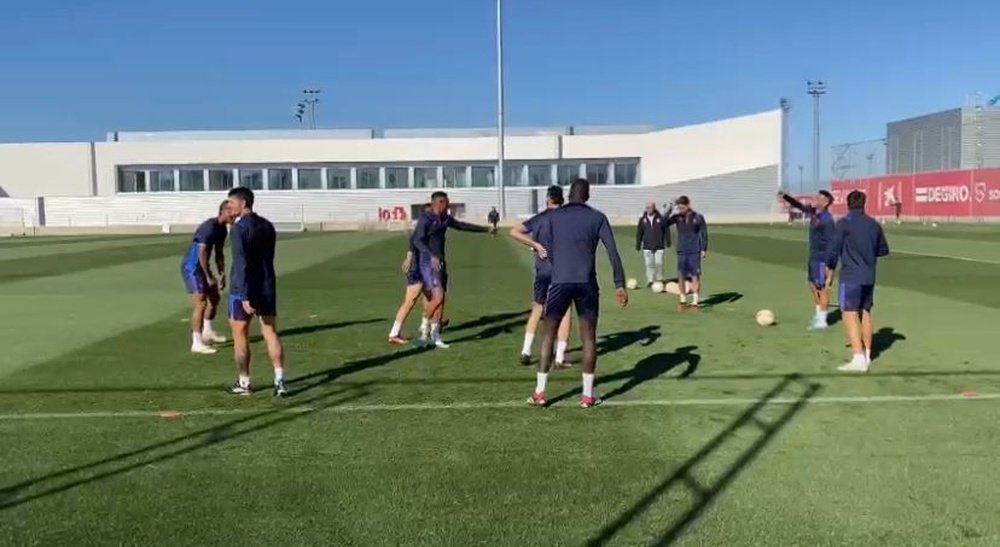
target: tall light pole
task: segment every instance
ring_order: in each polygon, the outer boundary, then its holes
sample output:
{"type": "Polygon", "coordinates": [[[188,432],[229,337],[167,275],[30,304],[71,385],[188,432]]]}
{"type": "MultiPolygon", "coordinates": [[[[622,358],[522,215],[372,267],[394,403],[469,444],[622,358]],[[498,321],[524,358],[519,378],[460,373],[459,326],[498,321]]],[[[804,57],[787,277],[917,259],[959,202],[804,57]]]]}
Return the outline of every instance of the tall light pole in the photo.
{"type": "Polygon", "coordinates": [[[504,159],[505,147],[504,112],[505,108],[504,91],[503,34],[502,0],[496,0],[496,52],[497,74],[497,133],[498,137],[497,146],[498,165],[496,179],[498,197],[498,210],[502,219],[507,217],[504,183],[504,159]]]}
{"type": "Polygon", "coordinates": [[[307,89],[302,90],[303,98],[297,105],[295,116],[300,124],[308,110],[310,129],[316,129],[316,106],[319,100],[320,89],[307,89]]]}
{"type": "Polygon", "coordinates": [[[827,93],[826,83],[822,81],[807,81],[807,93],[813,97],[813,182],[818,188],[820,184],[820,98],[827,93]]]}

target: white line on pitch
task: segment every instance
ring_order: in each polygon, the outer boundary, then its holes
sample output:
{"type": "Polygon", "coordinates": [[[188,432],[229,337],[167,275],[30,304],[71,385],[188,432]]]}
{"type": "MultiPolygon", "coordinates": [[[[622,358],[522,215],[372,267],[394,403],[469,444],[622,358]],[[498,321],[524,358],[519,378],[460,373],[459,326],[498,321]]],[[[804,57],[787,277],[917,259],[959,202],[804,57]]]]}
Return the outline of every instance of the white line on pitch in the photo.
{"type": "MultiPolygon", "coordinates": [[[[147,410],[0,414],[0,421],[120,418],[162,418],[167,419],[191,416],[218,416],[259,414],[263,417],[278,414],[289,414],[323,412],[345,413],[364,412],[431,411],[497,409],[525,407],[524,403],[513,401],[483,401],[477,402],[346,405],[340,406],[300,406],[283,409],[199,409],[184,411],[165,410],[161,411],[147,410]]],[[[1000,393],[981,394],[933,394],[911,395],[813,397],[804,401],[808,404],[858,404],[1000,400],[1000,393]]],[[[721,406],[742,406],[763,403],[769,405],[786,405],[799,403],[802,399],[795,397],[782,397],[769,399],[753,398],[656,399],[650,400],[609,400],[601,406],[620,407],[721,406]]],[[[569,400],[560,406],[576,406],[569,400]]]]}

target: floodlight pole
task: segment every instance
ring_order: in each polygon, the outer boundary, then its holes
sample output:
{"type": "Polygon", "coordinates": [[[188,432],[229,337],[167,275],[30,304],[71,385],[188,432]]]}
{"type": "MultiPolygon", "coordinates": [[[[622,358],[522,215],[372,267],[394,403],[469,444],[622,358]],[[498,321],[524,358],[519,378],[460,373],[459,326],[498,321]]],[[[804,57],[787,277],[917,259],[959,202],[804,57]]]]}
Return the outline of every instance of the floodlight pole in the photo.
{"type": "Polygon", "coordinates": [[[822,81],[807,81],[807,93],[813,97],[813,182],[816,187],[820,187],[820,98],[827,93],[826,83],[822,81]]]}
{"type": "Polygon", "coordinates": [[[505,113],[504,86],[504,81],[502,9],[502,0],[496,0],[496,52],[497,74],[497,173],[495,177],[498,195],[498,211],[503,219],[507,217],[504,182],[505,144],[505,124],[504,117],[505,113]]]}

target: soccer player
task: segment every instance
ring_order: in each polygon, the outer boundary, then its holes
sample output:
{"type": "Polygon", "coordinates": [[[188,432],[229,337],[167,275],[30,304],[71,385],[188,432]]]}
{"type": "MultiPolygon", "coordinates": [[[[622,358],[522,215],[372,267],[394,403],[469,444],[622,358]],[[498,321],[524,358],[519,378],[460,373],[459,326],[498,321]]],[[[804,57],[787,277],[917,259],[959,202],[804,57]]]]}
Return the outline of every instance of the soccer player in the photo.
{"type": "Polygon", "coordinates": [[[431,211],[423,214],[418,221],[413,238],[413,243],[418,253],[418,262],[424,295],[427,300],[423,315],[431,320],[427,334],[421,332],[420,345],[445,349],[450,347],[441,340],[440,331],[446,296],[448,279],[445,257],[445,235],[448,228],[470,232],[493,233],[493,229],[463,222],[452,217],[449,211],[450,203],[447,193],[438,190],[431,195],[431,211]]]}
{"type": "Polygon", "coordinates": [[[228,201],[224,201],[220,206],[216,216],[205,221],[196,229],[192,242],[182,262],[181,269],[183,278],[192,302],[191,327],[192,335],[191,352],[201,354],[213,354],[217,351],[209,344],[222,343],[227,340],[215,332],[213,325],[220,299],[220,291],[225,289],[226,280],[223,248],[227,235],[227,227],[232,221],[233,217],[228,206],[228,201]],[[217,275],[212,274],[210,262],[214,253],[217,275]]]}
{"type": "MultiPolygon", "coordinates": [[[[405,276],[406,286],[402,303],[398,309],[388,339],[389,343],[395,345],[406,345],[410,341],[400,335],[402,327],[416,303],[423,293],[423,285],[419,268],[419,252],[414,244],[415,230],[409,238],[409,247],[402,264],[402,270],[405,276]]],[[[429,317],[423,316],[420,331],[422,333],[426,332],[429,327],[429,317]]],[[[431,204],[424,204],[423,213],[427,214],[431,209],[431,204]]]]}
{"type": "MultiPolygon", "coordinates": [[[[544,306],[551,281],[551,261],[541,257],[535,252],[534,296],[530,315],[527,322],[525,336],[520,358],[521,364],[525,366],[530,364],[533,343],[539,322],[542,316],[544,306]]],[[[551,230],[546,218],[551,211],[564,205],[563,188],[554,184],[547,189],[546,210],[525,222],[511,229],[510,234],[512,238],[530,247],[534,241],[546,248],[551,247],[551,230]]],[[[567,310],[559,325],[555,353],[555,367],[561,368],[566,366],[565,357],[571,324],[571,311],[567,310]]]]}
{"type": "Polygon", "coordinates": [[[277,311],[276,278],[274,264],[276,233],[272,223],[253,212],[254,194],[249,188],[239,187],[231,190],[228,195],[231,210],[239,216],[234,222],[231,247],[232,261],[230,280],[229,317],[233,336],[234,354],[238,369],[238,382],[228,389],[231,394],[251,395],[249,331],[250,324],[255,316],[259,317],[263,336],[274,371],[274,395],[281,397],[289,394],[284,380],[283,349],[277,330],[277,311]]]}
{"type": "Polygon", "coordinates": [[[500,221],[500,215],[496,208],[497,207],[492,207],[488,215],[488,223],[492,226],[494,235],[496,234],[498,229],[498,225],[500,221]]]}
{"type": "Polygon", "coordinates": [[[877,259],[889,255],[889,248],[881,225],[865,213],[866,195],[859,191],[852,191],[847,198],[849,213],[837,222],[833,238],[828,251],[827,265],[831,271],[835,270],[839,262],[841,266],[839,292],[839,299],[846,333],[851,343],[852,360],[838,369],[844,372],[867,372],[870,366],[874,327],[871,314],[874,302],[877,259]]]}
{"type": "Polygon", "coordinates": [[[675,202],[676,213],[670,216],[666,221],[667,227],[675,225],[678,233],[677,250],[678,260],[677,264],[680,299],[677,311],[683,311],[688,308],[688,295],[691,295],[691,309],[697,311],[700,305],[699,296],[701,285],[702,270],[701,263],[707,257],[708,243],[708,232],[707,225],[703,216],[692,209],[690,205],[690,199],[686,196],[681,196],[675,202]]]}
{"type": "Polygon", "coordinates": [[[552,260],[552,281],[546,297],[541,355],[534,392],[528,403],[542,407],[548,404],[545,392],[552,360],[553,346],[559,325],[571,306],[575,306],[578,315],[582,350],[582,384],[581,407],[588,408],[598,405],[600,401],[594,391],[596,363],[596,333],[599,311],[599,293],[596,271],[596,252],[598,241],[604,245],[611,264],[618,303],[623,307],[628,304],[628,294],[625,288],[624,270],[608,219],[604,214],[588,206],[590,186],[586,179],[578,179],[570,185],[569,204],[549,212],[544,218],[552,237],[551,246],[547,248],[536,241],[530,242],[540,258],[552,260]]]}
{"type": "Polygon", "coordinates": [[[829,299],[828,290],[833,278],[826,266],[829,245],[833,237],[835,226],[834,218],[829,209],[833,202],[833,195],[822,189],[815,198],[814,205],[805,205],[786,193],[780,191],[779,196],[792,208],[800,211],[810,219],[809,252],[807,272],[807,278],[813,298],[815,313],[810,328],[812,330],[820,330],[828,327],[828,311],[829,299]]]}
{"type": "MultiPolygon", "coordinates": [[[[669,229],[663,217],[657,208],[655,202],[650,202],[646,205],[644,214],[639,219],[636,234],[636,251],[642,253],[644,260],[647,283],[647,287],[658,281],[662,281],[663,273],[663,261],[664,249],[671,247],[671,238],[669,229]]],[[[667,209],[667,217],[671,216],[671,210],[667,209]]]]}

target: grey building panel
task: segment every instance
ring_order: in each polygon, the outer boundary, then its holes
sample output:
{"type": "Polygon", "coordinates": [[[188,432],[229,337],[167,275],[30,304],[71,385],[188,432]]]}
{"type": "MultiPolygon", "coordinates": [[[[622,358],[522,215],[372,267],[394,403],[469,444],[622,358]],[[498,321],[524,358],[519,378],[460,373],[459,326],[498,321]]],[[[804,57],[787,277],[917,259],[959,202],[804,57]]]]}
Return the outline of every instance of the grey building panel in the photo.
{"type": "MultiPolygon", "coordinates": [[[[488,128],[424,128],[402,129],[386,129],[381,133],[384,138],[406,139],[411,138],[463,138],[496,137],[498,130],[494,127],[488,128]]],[[[541,127],[505,127],[505,135],[509,137],[520,136],[558,136],[570,134],[571,129],[567,127],[551,127],[547,128],[541,127]]]]}
{"type": "Polygon", "coordinates": [[[373,129],[339,129],[333,130],[319,129],[317,130],[227,130],[181,131],[132,132],[113,132],[108,134],[108,140],[115,142],[155,142],[189,140],[296,140],[337,139],[372,139],[376,135],[373,129]]]}
{"type": "Polygon", "coordinates": [[[886,137],[886,164],[888,173],[893,174],[958,169],[962,166],[963,146],[963,109],[952,109],[887,124],[886,137]]]}
{"type": "Polygon", "coordinates": [[[1000,167],[1000,108],[986,107],[978,109],[974,107],[967,107],[962,110],[962,125],[963,129],[961,141],[962,155],[961,168],[966,169],[1000,167]]]}

